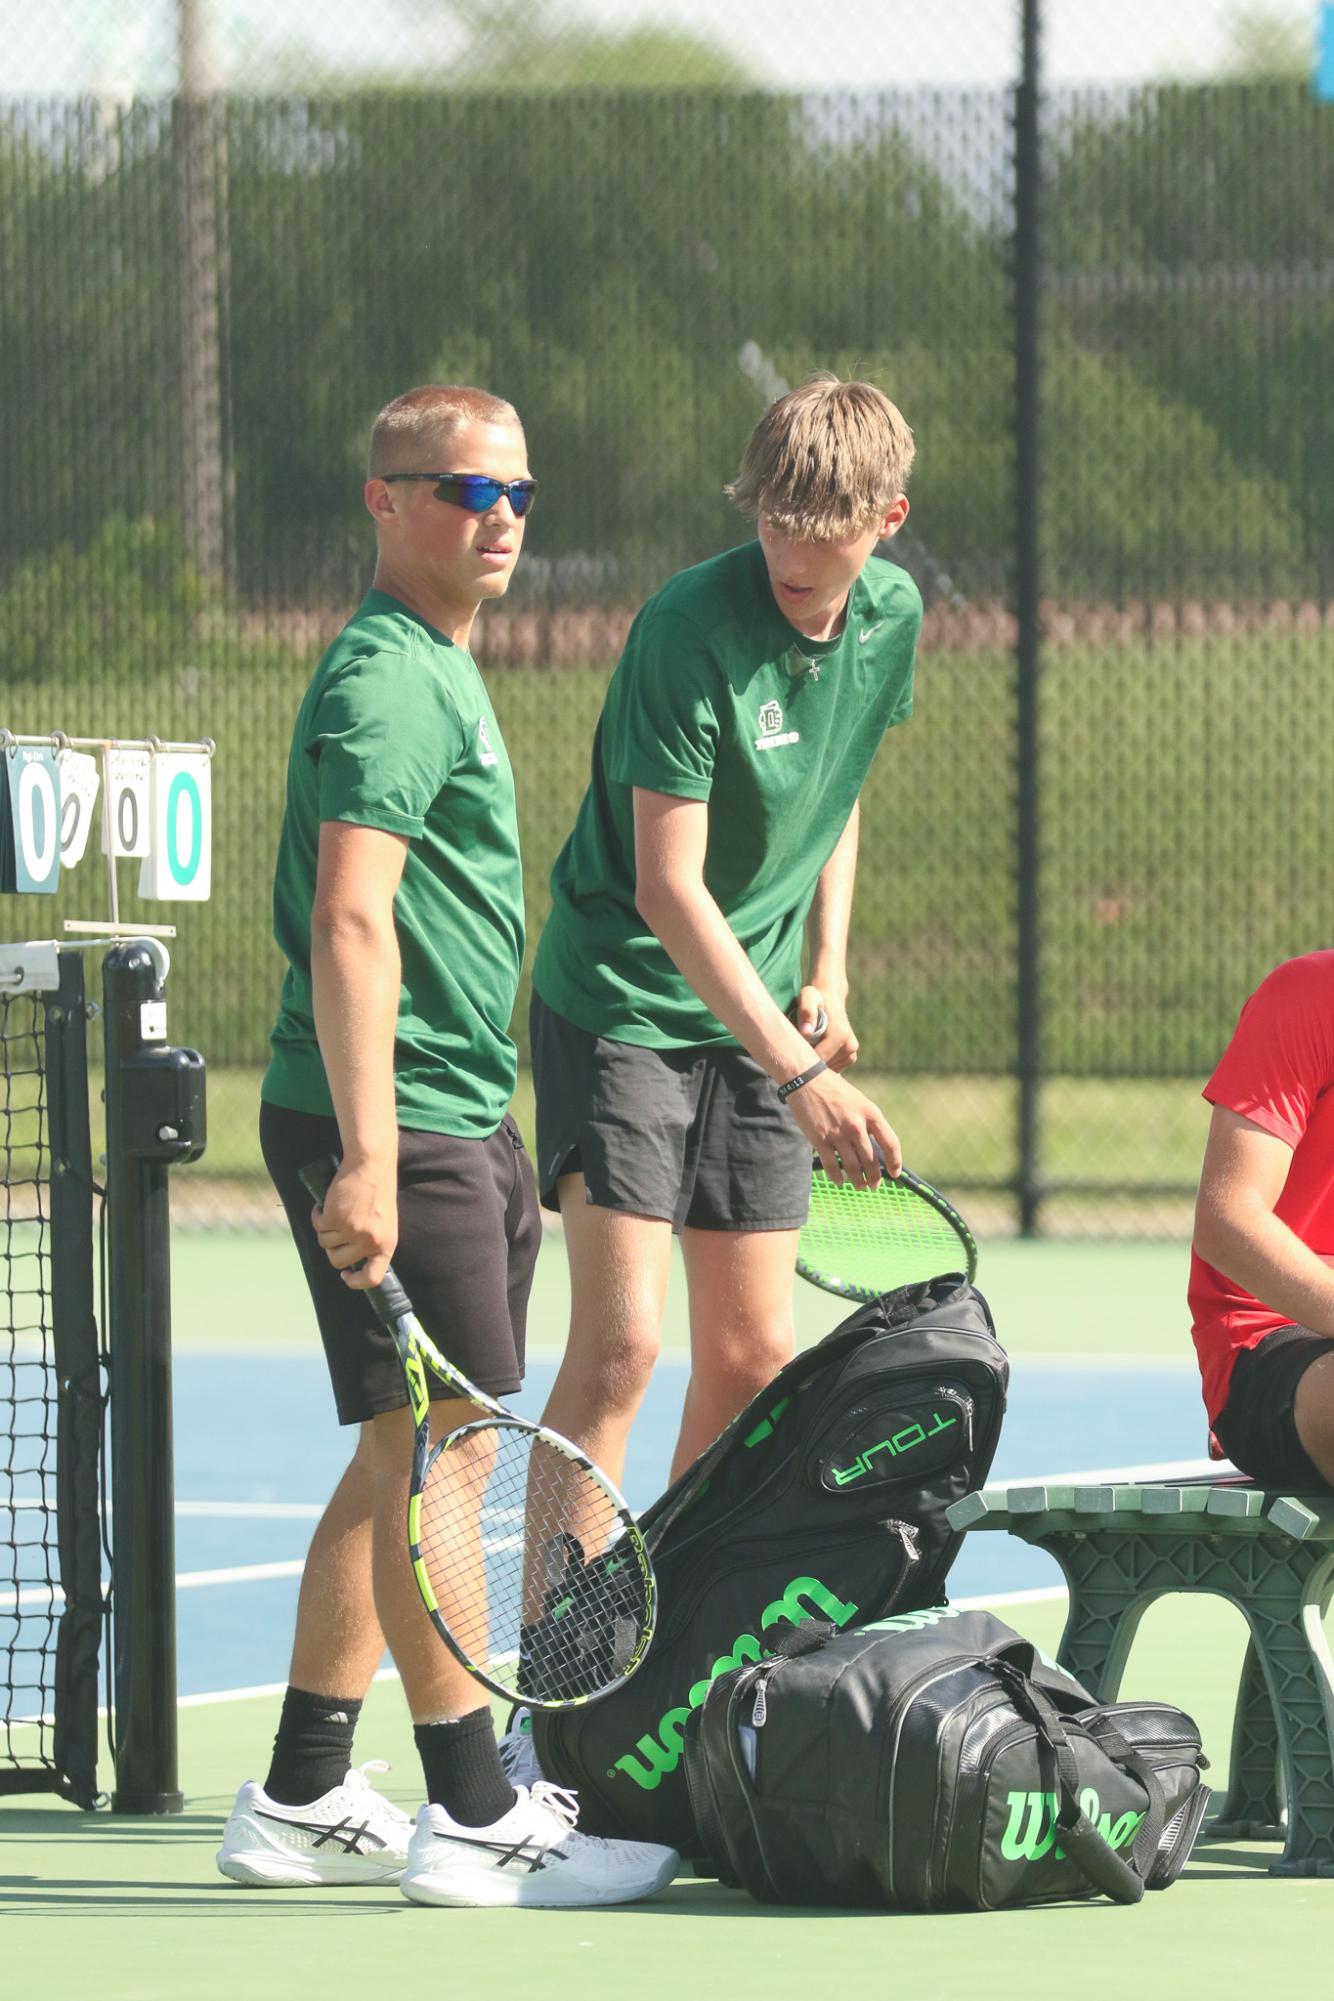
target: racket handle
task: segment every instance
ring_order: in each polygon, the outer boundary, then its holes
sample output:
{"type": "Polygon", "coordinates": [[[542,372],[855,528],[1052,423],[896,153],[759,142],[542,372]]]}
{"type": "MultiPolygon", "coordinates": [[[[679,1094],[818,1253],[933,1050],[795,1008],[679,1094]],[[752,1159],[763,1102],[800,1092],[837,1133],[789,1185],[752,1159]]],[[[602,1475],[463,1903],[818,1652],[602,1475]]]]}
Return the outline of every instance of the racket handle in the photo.
{"type": "MultiPolygon", "coordinates": [[[[390,1265],[378,1286],[365,1289],[365,1296],[379,1323],[392,1332],[395,1323],[413,1310],[407,1293],[390,1265]]],[[[308,1163],[299,1170],[299,1178],[314,1202],[321,1207],[341,1163],[336,1155],[328,1154],[308,1163]]],[[[362,1269],[359,1264],[349,1268],[355,1270],[362,1269]]]]}
{"type": "MultiPolygon", "coordinates": [[[[814,1044],[818,1044],[827,1031],[829,1024],[827,1012],[823,1006],[819,1004],[815,1023],[807,1038],[814,1044]]],[[[796,1026],[798,1009],[798,1003],[795,998],[786,1011],[788,1017],[796,1026]]]]}

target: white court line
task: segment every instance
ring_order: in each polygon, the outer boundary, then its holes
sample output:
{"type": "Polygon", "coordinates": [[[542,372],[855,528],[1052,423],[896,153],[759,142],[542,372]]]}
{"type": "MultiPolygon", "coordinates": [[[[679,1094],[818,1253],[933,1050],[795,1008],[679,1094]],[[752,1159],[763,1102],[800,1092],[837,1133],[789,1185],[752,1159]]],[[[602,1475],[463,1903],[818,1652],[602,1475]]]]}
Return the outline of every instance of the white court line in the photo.
{"type": "MultiPolygon", "coordinates": [[[[1227,1476],[1237,1474],[1230,1462],[1193,1459],[1143,1465],[1093,1469],[1082,1468],[1040,1473],[989,1482],[983,1491],[996,1492],[1017,1487],[1034,1487],[1064,1484],[1107,1485],[1195,1478],[1212,1474],[1227,1476]]],[[[176,1573],[177,1589],[267,1581],[297,1577],[304,1571],[304,1559],[176,1573]]],[[[177,1511],[197,1509],[253,1510],[253,1518],[293,1519],[295,1508],[317,1516],[324,1510],[317,1504],[263,1503],[180,1503],[177,1511]]],[[[52,1606],[64,1597],[58,1586],[41,1586],[0,1593],[0,1612],[52,1606]]],[[[1040,1602],[1041,1596],[1060,1595],[1059,1587],[1054,1593],[967,1602],[971,1605],[993,1602],[1040,1602]]],[[[522,1538],[510,1536],[490,1539],[485,1547],[499,1551],[519,1546],[522,1538]]]]}
{"type": "MultiPolygon", "coordinates": [[[[960,1610],[989,1609],[997,1607],[1041,1603],[1063,1599],[1066,1595],[1065,1586],[1051,1586],[951,1600],[951,1607],[960,1610]]],[[[279,1697],[286,1693],[287,1683],[274,1683],[228,1689],[211,1693],[191,1695],[177,1699],[179,1708],[196,1707],[254,1699],[279,1697]]],[[[373,1678],[377,1681],[399,1680],[398,1672],[393,1669],[380,1669],[373,1678]]]]}
{"type": "MultiPolygon", "coordinates": [[[[1033,1486],[1077,1481],[1092,1484],[1108,1484],[1195,1477],[1213,1472],[1233,1475],[1236,1470],[1229,1462],[1194,1459],[1132,1466],[1040,1472],[989,1482],[988,1491],[1003,1486],[1033,1486]]],[[[185,1501],[176,1503],[176,1514],[198,1518],[275,1519],[316,1519],[325,1511],[323,1503],[300,1503],[185,1501]]],[[[522,1510],[486,1510],[498,1519],[521,1519],[522,1510]]]]}
{"type": "Polygon", "coordinates": [[[989,1481],[982,1491],[989,1492],[1020,1487],[1033,1487],[1071,1483],[1094,1485],[1122,1484],[1192,1479],[1213,1474],[1228,1477],[1241,1477],[1230,1461],[1215,1461],[1208,1458],[1097,1469],[1075,1469],[1056,1472],[1046,1472],[989,1481]]]}

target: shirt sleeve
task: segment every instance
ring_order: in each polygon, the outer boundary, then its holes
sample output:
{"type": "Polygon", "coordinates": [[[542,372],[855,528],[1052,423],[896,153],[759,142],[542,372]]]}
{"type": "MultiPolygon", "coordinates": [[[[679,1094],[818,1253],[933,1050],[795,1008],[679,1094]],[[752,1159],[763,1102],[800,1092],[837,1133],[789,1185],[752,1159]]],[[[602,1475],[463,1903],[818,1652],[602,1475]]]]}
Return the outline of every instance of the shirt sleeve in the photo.
{"type": "Polygon", "coordinates": [[[900,634],[901,646],[893,705],[886,724],[886,730],[912,717],[913,705],[916,653],[923,620],[923,608],[920,596],[914,585],[911,604],[903,619],[900,634]]]}
{"type": "Polygon", "coordinates": [[[440,669],[407,655],[382,652],[355,659],[331,681],[319,700],[306,750],[319,766],[319,819],[361,825],[413,838],[422,833],[426,815],[464,749],[464,729],[440,669]]]}
{"type": "Polygon", "coordinates": [[[608,748],[608,774],[613,781],[691,800],[709,799],[719,738],[718,711],[711,691],[716,672],[703,634],[688,621],[650,609],[641,615],[619,670],[625,677],[612,723],[608,748]]]}
{"type": "Polygon", "coordinates": [[[1235,1111],[1294,1148],[1301,1139],[1320,1096],[1334,1079],[1334,997],[1330,970],[1296,959],[1276,968],[1246,1002],[1231,1041],[1202,1094],[1209,1103],[1235,1111]]]}

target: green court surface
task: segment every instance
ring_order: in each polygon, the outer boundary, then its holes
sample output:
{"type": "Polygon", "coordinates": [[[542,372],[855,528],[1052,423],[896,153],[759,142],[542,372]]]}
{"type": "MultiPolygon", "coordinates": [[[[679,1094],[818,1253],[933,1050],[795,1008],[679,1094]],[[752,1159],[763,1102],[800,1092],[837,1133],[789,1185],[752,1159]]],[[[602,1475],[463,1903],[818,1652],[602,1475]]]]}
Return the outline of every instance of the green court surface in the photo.
{"type": "MultiPolygon", "coordinates": [[[[1188,1255],[1185,1244],[1170,1242],[1056,1242],[982,1238],[977,1283],[990,1302],[1002,1341],[1011,1355],[1070,1359],[1187,1362],[1192,1359],[1185,1295],[1188,1255]]],[[[315,1344],[309,1305],[297,1260],[285,1232],[186,1232],[173,1237],[173,1326],[176,1341],[227,1349],[315,1344]]],[[[562,1348],[569,1321],[569,1291],[559,1228],[545,1232],[529,1316],[529,1350],[549,1354],[562,1348]]],[[[854,1307],[799,1282],[796,1289],[797,1338],[804,1343],[822,1337],[854,1307]]],[[[678,1256],[674,1263],[664,1336],[667,1346],[684,1347],[688,1339],[683,1274],[678,1256]]]]}
{"type": "MultiPolygon", "coordinates": [[[[911,1995],[914,2001],[1032,2001],[1048,1996],[1124,2001],[1262,1990],[1265,1984],[1315,1991],[1326,1972],[1334,1882],[1271,1878],[1272,1849],[1256,1845],[1203,1846],[1176,1887],[1128,1910],[1102,1902],[988,1915],[926,1918],[766,1907],[688,1873],[648,1905],[609,1912],[433,1912],[411,1908],[391,1889],[243,1892],[218,1878],[212,1858],[237,1780],[264,1771],[276,1712],[275,1690],[182,1706],[180,1759],[187,1811],[164,1821],[124,1820],[16,1797],[0,1802],[0,1993],[17,2001],[95,1995],[98,2001],[214,2001],[299,1994],[338,2001],[405,1988],[575,2001],[632,1995],[726,2001],[846,1990],[911,1995]]],[[[984,1240],[978,1272],[1007,1348],[1019,1359],[1189,1365],[1183,1244],[1034,1244],[984,1240]]],[[[291,1245],[277,1233],[221,1237],[180,1233],[174,1239],[176,1336],[181,1348],[274,1349],[316,1345],[291,1245]]],[[[1215,1599],[1179,1597],[1151,1608],[1121,1693],[1176,1700],[1200,1721],[1217,1791],[1225,1786],[1232,1706],[1244,1643],[1241,1615],[1215,1599]]],[[[398,1687],[389,1679],[374,1686],[358,1736],[358,1756],[390,1761],[384,1789],[408,1808],[416,1804],[417,1763],[398,1687]]],[[[558,1350],[569,1310],[562,1241],[557,1231],[545,1239],[530,1329],[535,1349],[558,1350]]],[[[1061,1603],[996,1600],[1000,1612],[1051,1652],[1060,1639],[1061,1603]]],[[[845,1315],[845,1303],[798,1285],[800,1336],[815,1339],[845,1315]]],[[[685,1341],[680,1272],[675,1273],[669,1341],[685,1341]]],[[[1051,1459],[1065,1464],[1067,1439],[1052,1439],[1051,1459]]]]}
{"type": "MultiPolygon", "coordinates": [[[[1270,1878],[1265,1867],[1274,1850],[1256,1845],[1204,1846],[1174,1888],[1130,1909],[1100,1904],[929,1918],[767,1907],[687,1873],[649,1904],[618,1911],[549,1913],[416,1910],[389,1889],[247,1892],[224,1884],[211,1859],[238,1773],[262,1768],[275,1713],[272,1696],[184,1709],[180,1758],[188,1805],[180,1818],[152,1821],[83,1815],[66,1806],[10,1800],[0,1805],[0,1990],[15,2001],[94,1995],[101,2001],[233,2001],[233,1997],[321,1996],[336,2001],[403,1990],[618,2001],[629,1995],[715,2001],[849,1991],[912,1996],[915,2001],[1028,2001],[1058,1994],[1106,2001],[1246,1992],[1323,1990],[1334,1883],[1270,1878]]],[[[1212,1600],[1177,1601],[1151,1612],[1124,1693],[1173,1693],[1197,1715],[1216,1757],[1226,1755],[1231,1689],[1241,1651],[1240,1619],[1212,1600]]],[[[385,1789],[407,1806],[414,1804],[412,1743],[394,1684],[374,1687],[358,1737],[364,1753],[390,1760],[385,1789]]],[[[1048,1648],[1059,1634],[1058,1606],[1015,1607],[1013,1619],[1048,1648]]]]}

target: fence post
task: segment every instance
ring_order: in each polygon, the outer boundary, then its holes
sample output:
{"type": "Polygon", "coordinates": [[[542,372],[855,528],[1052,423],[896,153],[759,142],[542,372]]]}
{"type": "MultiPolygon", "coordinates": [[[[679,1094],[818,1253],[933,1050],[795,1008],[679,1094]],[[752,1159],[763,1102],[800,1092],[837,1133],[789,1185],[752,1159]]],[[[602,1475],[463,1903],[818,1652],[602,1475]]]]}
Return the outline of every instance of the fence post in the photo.
{"type": "Polygon", "coordinates": [[[114,1812],[167,1815],[183,1808],[177,1770],[174,1501],[172,1425],[168,1163],[197,1157],[204,1143],[203,1062],[195,1051],[167,1047],[160,950],[141,940],[114,946],[104,960],[110,1388],[112,1461],[114,1812]]]}
{"type": "Polygon", "coordinates": [[[1040,471],[1039,442],[1041,274],[1040,0],[1021,0],[1021,66],[1014,107],[1015,209],[1013,268],[1014,288],[1015,534],[1017,830],[1017,1184],[1019,1229],[1024,1236],[1037,1235],[1040,1223],[1040,1091],[1041,1087],[1039,693],[1040,669],[1040,471]]]}

